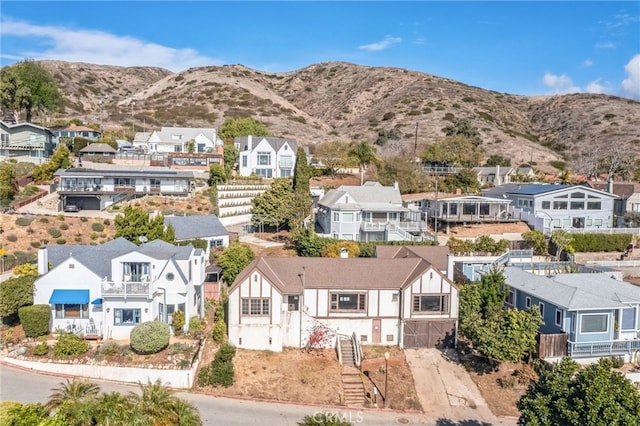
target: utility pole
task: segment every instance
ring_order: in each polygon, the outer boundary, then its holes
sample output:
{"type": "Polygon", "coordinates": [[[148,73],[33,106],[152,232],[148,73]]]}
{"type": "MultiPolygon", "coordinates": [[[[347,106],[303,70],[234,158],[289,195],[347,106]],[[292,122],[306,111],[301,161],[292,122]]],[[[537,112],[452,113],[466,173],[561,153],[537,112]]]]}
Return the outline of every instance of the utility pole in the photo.
{"type": "Polygon", "coordinates": [[[415,137],[414,146],[412,162],[417,163],[417,152],[418,134],[418,122],[416,122],[415,125],[415,137]]]}
{"type": "Polygon", "coordinates": [[[134,111],[135,101],[134,99],[131,103],[131,110],[132,128],[132,142],[135,138],[135,134],[134,115],[134,111]]]}

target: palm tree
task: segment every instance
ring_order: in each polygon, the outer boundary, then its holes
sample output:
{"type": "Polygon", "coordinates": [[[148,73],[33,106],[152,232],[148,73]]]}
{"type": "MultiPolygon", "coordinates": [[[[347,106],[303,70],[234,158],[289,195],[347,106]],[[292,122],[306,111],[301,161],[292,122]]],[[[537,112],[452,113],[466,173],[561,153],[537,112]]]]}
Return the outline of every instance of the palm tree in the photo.
{"type": "Polygon", "coordinates": [[[156,426],[191,425],[200,425],[201,421],[197,409],[174,395],[174,392],[162,384],[159,379],[153,383],[149,382],[145,385],[140,384],[141,394],[139,395],[133,392],[129,394],[130,399],[134,405],[134,410],[143,413],[148,422],[156,426]]]}
{"type": "Polygon", "coordinates": [[[94,422],[94,414],[96,402],[96,398],[100,392],[100,388],[97,384],[79,380],[70,381],[67,379],[66,383],[61,383],[61,386],[52,390],[56,391],[49,397],[49,399],[45,405],[46,410],[56,410],[56,416],[65,420],[69,425],[78,426],[92,425],[94,422]]]}
{"type": "Polygon", "coordinates": [[[182,399],[178,399],[173,407],[173,411],[176,416],[178,420],[177,425],[180,426],[197,426],[202,425],[202,421],[199,413],[196,407],[186,401],[182,399]]]}
{"type": "Polygon", "coordinates": [[[368,164],[374,163],[378,160],[375,155],[375,150],[370,144],[365,141],[360,142],[353,142],[351,146],[350,152],[350,156],[357,161],[360,169],[361,179],[361,185],[363,184],[364,176],[364,172],[368,164]]]}
{"type": "Polygon", "coordinates": [[[107,426],[127,425],[136,424],[132,420],[133,413],[131,400],[128,397],[117,392],[113,392],[100,395],[96,402],[95,419],[97,424],[107,426]]]}

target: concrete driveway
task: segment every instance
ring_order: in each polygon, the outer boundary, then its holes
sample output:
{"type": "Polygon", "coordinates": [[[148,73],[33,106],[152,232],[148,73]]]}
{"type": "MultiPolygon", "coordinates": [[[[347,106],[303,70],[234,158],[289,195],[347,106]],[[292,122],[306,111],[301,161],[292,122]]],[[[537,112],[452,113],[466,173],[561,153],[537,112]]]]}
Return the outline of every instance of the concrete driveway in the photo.
{"type": "Polygon", "coordinates": [[[422,349],[405,349],[406,358],[413,375],[417,394],[425,414],[429,416],[439,416],[460,421],[476,421],[480,424],[495,425],[516,425],[518,420],[510,418],[497,418],[490,410],[480,392],[468,373],[459,362],[455,350],[450,349],[443,352],[437,349],[420,348],[422,349]]]}

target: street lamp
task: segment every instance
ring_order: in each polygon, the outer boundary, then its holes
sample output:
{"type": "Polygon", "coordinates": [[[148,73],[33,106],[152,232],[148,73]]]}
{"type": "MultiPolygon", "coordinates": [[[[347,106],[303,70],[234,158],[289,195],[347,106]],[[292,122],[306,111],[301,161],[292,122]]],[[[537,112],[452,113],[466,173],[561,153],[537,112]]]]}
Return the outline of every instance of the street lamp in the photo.
{"type": "Polygon", "coordinates": [[[388,361],[390,357],[390,353],[385,351],[384,355],[385,363],[385,378],[384,391],[383,404],[383,408],[386,408],[387,404],[387,399],[388,379],[388,361]]]}

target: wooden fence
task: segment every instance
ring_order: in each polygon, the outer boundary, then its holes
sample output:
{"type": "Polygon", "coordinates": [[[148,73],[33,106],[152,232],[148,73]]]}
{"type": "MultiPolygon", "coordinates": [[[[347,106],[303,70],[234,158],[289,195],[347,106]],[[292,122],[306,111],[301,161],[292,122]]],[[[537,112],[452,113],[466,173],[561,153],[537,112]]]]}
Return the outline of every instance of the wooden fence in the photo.
{"type": "Polygon", "coordinates": [[[538,357],[542,359],[556,357],[562,357],[567,355],[568,333],[552,334],[544,334],[538,333],[538,357]]]}

